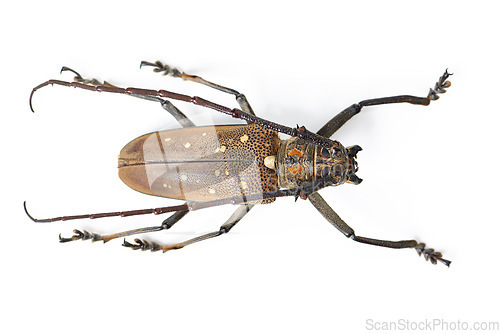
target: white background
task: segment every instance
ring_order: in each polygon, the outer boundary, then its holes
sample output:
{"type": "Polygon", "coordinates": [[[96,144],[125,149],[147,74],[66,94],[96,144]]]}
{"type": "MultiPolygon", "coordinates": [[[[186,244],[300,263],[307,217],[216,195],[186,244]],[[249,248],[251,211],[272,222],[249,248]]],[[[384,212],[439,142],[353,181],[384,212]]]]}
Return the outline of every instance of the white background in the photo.
{"type": "MultiPolygon", "coordinates": [[[[498,180],[499,109],[498,104],[498,11],[491,2],[430,1],[408,2],[392,1],[320,2],[150,1],[91,2],[13,1],[3,5],[0,22],[2,37],[0,93],[2,189],[1,232],[1,326],[16,332],[89,333],[141,332],[172,333],[367,333],[367,320],[384,321],[441,319],[448,322],[499,321],[498,180]],[[72,67],[86,77],[95,77],[118,85],[170,90],[201,96],[229,106],[238,106],[232,97],[193,83],[163,77],[139,66],[140,60],[159,60],[244,93],[259,116],[290,126],[303,125],[315,131],[340,110],[360,100],[402,94],[425,95],[447,67],[454,73],[450,90],[430,106],[394,105],[366,108],[334,137],[346,145],[360,144],[364,149],[359,156],[361,186],[346,185],[320,192],[360,236],[395,240],[415,238],[443,252],[453,262],[450,268],[425,262],[412,250],[394,250],[358,244],[344,237],[307,202],[288,198],[255,209],[226,236],[165,254],[134,251],[121,247],[121,239],[105,244],[87,242],[58,244],[58,233],[69,236],[74,227],[104,233],[160,224],[164,217],[149,216],[40,224],[32,223],[21,209],[25,199],[32,214],[38,217],[156,207],[179,202],[142,195],[126,187],[117,177],[116,157],[123,145],[141,134],[172,126],[172,118],[158,105],[124,96],[48,86],[34,94],[35,115],[29,111],[28,99],[31,88],[50,78],[72,80],[71,73],[58,74],[62,65],[72,67]]],[[[233,210],[230,206],[191,213],[170,231],[146,236],[151,241],[176,242],[218,229],[233,210]]],[[[188,113],[214,116],[220,124],[234,121],[178,101],[177,106],[188,113]]]]}

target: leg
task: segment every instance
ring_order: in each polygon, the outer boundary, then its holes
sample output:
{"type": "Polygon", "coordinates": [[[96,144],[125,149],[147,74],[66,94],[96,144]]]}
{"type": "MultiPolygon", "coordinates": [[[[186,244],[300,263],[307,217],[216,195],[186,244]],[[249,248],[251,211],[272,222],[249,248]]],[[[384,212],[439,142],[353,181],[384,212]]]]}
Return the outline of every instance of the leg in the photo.
{"type": "Polygon", "coordinates": [[[85,231],[73,230],[75,234],[69,238],[63,238],[59,235],[60,242],[62,243],[79,240],[91,240],[92,242],[99,241],[107,242],[114,239],[132,235],[136,234],[154,232],[168,229],[170,228],[187,214],[190,211],[186,210],[184,211],[180,211],[175,213],[165,220],[164,220],[160,226],[156,226],[136,229],[117,233],[108,235],[101,235],[94,233],[85,231]]]}
{"type": "MultiPolygon", "coordinates": [[[[181,126],[185,128],[190,127],[194,127],[195,125],[190,119],[177,108],[169,101],[165,99],[158,97],[146,96],[136,95],[132,95],[132,96],[155,102],[159,102],[163,108],[168,112],[178,121],[181,126]]],[[[85,79],[77,72],[69,68],[64,66],[61,70],[61,72],[65,71],[69,71],[75,74],[74,81],[85,84],[89,84],[95,86],[103,86],[120,88],[105,81],[102,83],[96,79],[85,79]]]]}
{"type": "Polygon", "coordinates": [[[425,259],[430,261],[435,264],[439,261],[447,266],[449,266],[451,262],[442,258],[442,254],[433,250],[435,249],[427,249],[423,243],[419,243],[414,240],[392,241],[374,239],[356,236],[353,229],[346,224],[335,212],[321,196],[319,193],[315,193],[308,196],[311,202],[322,215],[327,220],[347,237],[355,241],[362,243],[384,247],[400,249],[401,248],[415,248],[419,255],[424,254],[425,259]]]}
{"type": "Polygon", "coordinates": [[[442,77],[441,75],[433,90],[432,88],[426,98],[405,95],[366,100],[362,101],[347,108],[334,117],[319,130],[316,134],[329,138],[352,117],[360,112],[363,107],[385,104],[396,103],[408,103],[420,105],[429,105],[432,100],[436,100],[440,97],[437,94],[446,92],[445,88],[450,87],[451,83],[447,80],[451,74],[449,74],[446,70],[442,77]]]}
{"type": "Polygon", "coordinates": [[[160,250],[164,252],[171,250],[178,249],[182,248],[188,245],[198,242],[216,237],[227,233],[244,217],[253,206],[249,204],[240,205],[240,206],[227,221],[221,226],[219,230],[214,232],[208,233],[192,239],[179,243],[167,245],[160,245],[154,242],[148,242],[144,240],[135,239],[135,244],[132,244],[126,241],[125,240],[123,246],[131,248],[135,250],[139,249],[144,250],[158,251],[160,250]]]}
{"type": "Polygon", "coordinates": [[[213,83],[195,75],[191,75],[181,72],[177,69],[169,66],[159,61],[153,63],[145,61],[141,61],[140,67],[145,66],[150,66],[154,67],[153,72],[163,72],[163,75],[169,75],[173,77],[180,78],[184,80],[190,81],[202,84],[215,89],[235,96],[237,102],[242,110],[248,114],[255,115],[255,114],[248,101],[244,95],[233,89],[229,88],[213,83]]]}

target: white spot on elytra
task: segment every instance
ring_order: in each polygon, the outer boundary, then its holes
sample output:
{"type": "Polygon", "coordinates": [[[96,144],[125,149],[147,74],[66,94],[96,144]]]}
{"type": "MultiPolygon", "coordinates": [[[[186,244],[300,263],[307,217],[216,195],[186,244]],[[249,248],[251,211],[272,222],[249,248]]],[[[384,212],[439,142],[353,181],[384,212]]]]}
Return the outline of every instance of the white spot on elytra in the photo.
{"type": "Polygon", "coordinates": [[[182,174],[180,178],[182,179],[180,180],[186,181],[187,179],[187,175],[183,174],[183,176],[182,174]]]}
{"type": "Polygon", "coordinates": [[[185,148],[189,148],[191,145],[189,142],[184,145],[185,148]]]}
{"type": "Polygon", "coordinates": [[[201,134],[203,135],[201,136],[206,136],[208,134],[205,132],[201,134]]]}
{"type": "Polygon", "coordinates": [[[247,183],[245,181],[241,181],[240,184],[241,184],[241,188],[243,189],[247,189],[248,187],[247,183]]]}
{"type": "Polygon", "coordinates": [[[215,176],[219,177],[218,176],[220,175],[220,171],[219,170],[215,170],[215,176]]]}
{"type": "Polygon", "coordinates": [[[165,182],[163,185],[164,188],[167,188],[168,186],[165,182]]]}
{"type": "Polygon", "coordinates": [[[210,188],[209,187],[208,192],[211,194],[215,194],[216,191],[214,189],[210,188]]]}
{"type": "Polygon", "coordinates": [[[171,140],[172,139],[169,137],[164,139],[166,143],[167,142],[171,140]]]}

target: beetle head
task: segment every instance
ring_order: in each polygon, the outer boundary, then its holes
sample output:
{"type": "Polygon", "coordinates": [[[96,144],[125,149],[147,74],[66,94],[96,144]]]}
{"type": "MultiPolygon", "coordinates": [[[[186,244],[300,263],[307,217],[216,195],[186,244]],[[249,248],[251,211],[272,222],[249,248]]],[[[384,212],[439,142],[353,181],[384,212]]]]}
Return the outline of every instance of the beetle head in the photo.
{"type": "Polygon", "coordinates": [[[317,174],[320,179],[325,179],[328,185],[336,186],[345,183],[358,184],[362,182],[362,179],[355,174],[358,170],[358,165],[356,159],[358,152],[362,150],[360,146],[356,145],[345,148],[341,145],[337,147],[329,149],[323,148],[318,148],[318,153],[316,157],[317,174]]]}

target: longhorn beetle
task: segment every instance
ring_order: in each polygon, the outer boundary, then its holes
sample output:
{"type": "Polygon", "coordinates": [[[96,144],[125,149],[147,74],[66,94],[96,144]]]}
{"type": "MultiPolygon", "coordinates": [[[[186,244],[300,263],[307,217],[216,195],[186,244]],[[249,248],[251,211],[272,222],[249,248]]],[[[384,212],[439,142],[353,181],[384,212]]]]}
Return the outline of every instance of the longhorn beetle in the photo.
{"type": "Polygon", "coordinates": [[[345,183],[358,184],[363,180],[356,175],[358,168],[356,160],[357,154],[362,149],[358,145],[345,147],[337,141],[329,139],[339,128],[365,107],[393,103],[408,103],[427,106],[451,85],[447,80],[451,74],[445,71],[426,97],[403,95],[365,100],[350,106],[331,119],[316,133],[308,131],[304,126],[292,128],[257,117],[244,95],[233,89],[216,84],[197,76],[184,73],[158,61],[154,63],[143,61],[140,66],[150,66],[156,72],[205,85],[222,92],[234,95],[241,109],[231,109],[196,96],[190,96],[163,90],[152,90],[137,88],[122,88],[106,82],[102,83],[95,79],[88,80],[72,69],[63,66],[61,72],[69,71],[75,74],[73,82],[49,80],[37,86],[32,90],[29,101],[33,113],[32,97],[37,90],[48,85],[58,85],[84,89],[92,91],[124,94],[157,102],[178,121],[182,129],[154,132],[133,140],[121,150],[118,160],[119,176],[129,187],[146,194],[183,200],[185,204],[150,209],[88,214],[41,219],[34,218],[28,212],[24,201],[24,208],[29,218],[35,222],[42,223],[88,218],[92,219],[115,216],[123,217],[136,215],[174,213],[157,226],[141,228],[105,235],[84,231],[74,230],[74,236],[67,238],[59,236],[61,243],[78,240],[106,241],[132,235],[169,229],[190,211],[226,204],[238,205],[236,211],[217,231],[205,234],[183,242],[165,245],[138,239],[131,243],[125,240],[123,246],[136,250],[166,251],[181,248],[194,243],[219,236],[226,233],[245,216],[254,205],[274,202],[277,197],[292,196],[310,201],[323,217],[347,237],[361,243],[391,248],[412,248],[434,264],[440,262],[449,267],[451,261],[442,258],[442,254],[414,240],[391,241],[368,238],[356,235],[353,229],[343,221],[318,193],[320,189],[345,183]],[[233,125],[206,127],[196,127],[194,123],[173,105],[169,100],[178,100],[202,106],[246,121],[247,125],[233,125]],[[277,133],[289,134],[290,139],[280,140],[277,133]]]}

